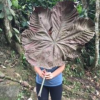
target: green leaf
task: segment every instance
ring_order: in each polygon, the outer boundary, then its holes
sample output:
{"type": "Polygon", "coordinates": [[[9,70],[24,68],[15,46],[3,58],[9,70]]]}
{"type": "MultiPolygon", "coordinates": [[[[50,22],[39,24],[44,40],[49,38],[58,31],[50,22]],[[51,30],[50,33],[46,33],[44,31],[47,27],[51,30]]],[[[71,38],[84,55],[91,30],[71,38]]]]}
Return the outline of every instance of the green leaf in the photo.
{"type": "Polygon", "coordinates": [[[31,11],[32,7],[32,6],[28,6],[28,7],[31,11]]]}
{"type": "Polygon", "coordinates": [[[16,34],[15,33],[16,38],[20,44],[21,41],[18,35],[16,34]]]}
{"type": "Polygon", "coordinates": [[[0,18],[4,18],[4,12],[1,12],[0,14],[0,18]]]}
{"type": "Polygon", "coordinates": [[[27,21],[24,21],[21,23],[23,27],[28,26],[28,25],[27,21]]]}
{"type": "Polygon", "coordinates": [[[10,9],[11,14],[14,16],[15,16],[15,14],[14,10],[10,9]]]}
{"type": "Polygon", "coordinates": [[[90,65],[92,65],[94,61],[94,57],[90,56],[90,65]]]}
{"type": "Polygon", "coordinates": [[[26,57],[23,53],[22,58],[24,61],[26,58],[26,57]]]}
{"type": "Polygon", "coordinates": [[[10,21],[13,19],[12,15],[9,15],[8,17],[8,21],[9,19],[10,21]]]}
{"type": "Polygon", "coordinates": [[[4,6],[1,2],[0,5],[0,10],[2,10],[4,6]]]}
{"type": "Polygon", "coordinates": [[[0,27],[0,32],[2,32],[3,31],[0,27]]]}
{"type": "Polygon", "coordinates": [[[18,29],[14,28],[13,29],[18,35],[20,33],[18,29]]]}
{"type": "Polygon", "coordinates": [[[77,6],[77,11],[80,13],[82,13],[82,6],[80,5],[77,6]]]}
{"type": "Polygon", "coordinates": [[[11,14],[9,8],[6,8],[5,10],[7,15],[10,15],[11,14]]]}
{"type": "Polygon", "coordinates": [[[21,100],[19,97],[17,100],[21,100]]]}
{"type": "Polygon", "coordinates": [[[8,1],[8,5],[11,7],[12,6],[12,2],[9,0],[8,1]]]}
{"type": "Polygon", "coordinates": [[[12,5],[16,8],[18,8],[18,0],[12,0],[12,5]]]}
{"type": "Polygon", "coordinates": [[[25,9],[26,5],[24,5],[23,4],[22,9],[25,9]]]}

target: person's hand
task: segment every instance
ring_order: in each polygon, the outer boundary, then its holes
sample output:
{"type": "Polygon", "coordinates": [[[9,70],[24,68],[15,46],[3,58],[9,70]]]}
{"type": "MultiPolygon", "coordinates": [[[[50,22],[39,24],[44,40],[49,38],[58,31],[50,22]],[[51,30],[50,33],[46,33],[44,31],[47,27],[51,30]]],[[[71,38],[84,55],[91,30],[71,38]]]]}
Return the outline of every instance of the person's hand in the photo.
{"type": "Polygon", "coordinates": [[[46,73],[46,70],[42,70],[38,73],[41,78],[44,78],[46,73]]]}
{"type": "Polygon", "coordinates": [[[54,77],[53,73],[49,72],[46,72],[45,77],[46,79],[50,79],[54,78],[54,77]]]}

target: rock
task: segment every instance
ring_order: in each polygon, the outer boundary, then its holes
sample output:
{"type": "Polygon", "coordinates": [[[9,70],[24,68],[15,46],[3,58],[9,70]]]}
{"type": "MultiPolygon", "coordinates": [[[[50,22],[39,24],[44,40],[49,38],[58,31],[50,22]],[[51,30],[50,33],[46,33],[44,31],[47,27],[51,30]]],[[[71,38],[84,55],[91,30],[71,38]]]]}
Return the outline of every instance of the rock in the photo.
{"type": "Polygon", "coordinates": [[[6,84],[5,85],[0,83],[0,100],[17,100],[17,97],[20,92],[19,93],[20,87],[20,86],[16,84],[8,84],[10,85],[6,84]]]}

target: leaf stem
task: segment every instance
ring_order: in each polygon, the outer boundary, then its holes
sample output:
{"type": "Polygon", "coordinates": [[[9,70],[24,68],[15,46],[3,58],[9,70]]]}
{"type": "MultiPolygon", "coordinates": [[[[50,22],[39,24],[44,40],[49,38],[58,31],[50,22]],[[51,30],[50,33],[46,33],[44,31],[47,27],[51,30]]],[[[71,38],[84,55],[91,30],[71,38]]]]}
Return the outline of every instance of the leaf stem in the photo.
{"type": "Polygon", "coordinates": [[[39,97],[41,97],[41,95],[43,87],[45,80],[45,76],[44,76],[40,89],[39,93],[38,94],[39,97]]]}

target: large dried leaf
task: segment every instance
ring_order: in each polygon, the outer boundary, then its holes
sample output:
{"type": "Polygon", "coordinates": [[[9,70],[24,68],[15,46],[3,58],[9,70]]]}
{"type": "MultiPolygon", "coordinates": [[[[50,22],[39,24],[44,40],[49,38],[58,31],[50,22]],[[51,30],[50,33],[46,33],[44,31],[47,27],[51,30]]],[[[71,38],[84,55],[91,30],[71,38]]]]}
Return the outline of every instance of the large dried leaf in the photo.
{"type": "Polygon", "coordinates": [[[74,3],[71,1],[62,1],[64,2],[60,2],[50,10],[50,9],[39,7],[35,8],[35,9],[33,12],[33,13],[30,18],[30,24],[29,29],[26,29],[22,34],[22,42],[25,52],[26,58],[31,65],[39,67],[49,68],[57,66],[60,66],[65,63],[64,59],[67,59],[67,57],[72,58],[78,57],[77,50],[80,46],[82,46],[93,38],[94,34],[94,24],[90,19],[80,18],[79,17],[76,8],[74,7],[74,3]]]}

